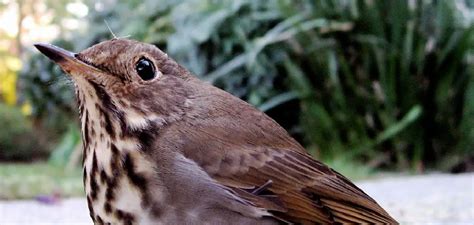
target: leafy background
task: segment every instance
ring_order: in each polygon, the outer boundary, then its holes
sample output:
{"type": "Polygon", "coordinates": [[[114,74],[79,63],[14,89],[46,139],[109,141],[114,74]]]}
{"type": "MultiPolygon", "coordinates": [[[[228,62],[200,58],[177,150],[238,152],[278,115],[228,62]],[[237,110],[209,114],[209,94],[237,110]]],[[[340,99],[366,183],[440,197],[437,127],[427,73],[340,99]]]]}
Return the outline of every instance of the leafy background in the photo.
{"type": "MultiPolygon", "coordinates": [[[[470,1],[426,1],[422,0],[358,1],[345,0],[297,1],[284,0],[268,1],[237,0],[231,1],[190,0],[102,1],[77,1],[88,7],[87,15],[80,17],[64,10],[65,1],[44,1],[55,16],[50,22],[59,24],[60,31],[52,43],[67,49],[79,51],[99,42],[113,38],[104,20],[117,36],[131,38],[156,45],[199,77],[249,102],[267,113],[283,126],[316,157],[344,172],[383,170],[424,172],[428,169],[446,170],[474,154],[474,3],[470,1]],[[66,18],[80,20],[80,27],[73,29],[60,22],[66,18]]],[[[77,127],[77,112],[70,83],[59,68],[33,50],[31,45],[22,46],[20,39],[22,66],[17,71],[17,100],[5,107],[28,108],[25,121],[31,124],[31,132],[47,130],[36,137],[45,139],[44,150],[52,153],[47,156],[52,164],[63,165],[78,161],[74,151],[80,143],[77,127]]],[[[8,143],[0,142],[0,159],[8,160],[8,143]]],[[[27,152],[21,160],[31,160],[27,152]]],[[[4,103],[9,101],[3,88],[4,103]]]]}

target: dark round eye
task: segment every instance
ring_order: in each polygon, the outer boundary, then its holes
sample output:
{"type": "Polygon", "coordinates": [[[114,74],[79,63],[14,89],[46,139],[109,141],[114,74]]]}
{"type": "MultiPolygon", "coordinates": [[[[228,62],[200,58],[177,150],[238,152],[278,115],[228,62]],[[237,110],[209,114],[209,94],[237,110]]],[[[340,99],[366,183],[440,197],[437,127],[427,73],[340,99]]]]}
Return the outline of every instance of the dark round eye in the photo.
{"type": "Polygon", "coordinates": [[[156,75],[155,69],[153,63],[149,60],[145,58],[141,58],[136,64],[136,71],[139,76],[144,80],[149,80],[153,79],[156,75]]]}

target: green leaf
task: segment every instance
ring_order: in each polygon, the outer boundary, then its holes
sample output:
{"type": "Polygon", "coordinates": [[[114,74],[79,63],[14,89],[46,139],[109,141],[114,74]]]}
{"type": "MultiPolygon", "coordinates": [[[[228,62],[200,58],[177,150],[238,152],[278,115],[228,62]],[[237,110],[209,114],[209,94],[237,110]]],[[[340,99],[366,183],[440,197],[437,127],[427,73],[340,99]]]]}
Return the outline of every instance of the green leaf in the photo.
{"type": "Polygon", "coordinates": [[[417,120],[421,115],[423,110],[422,110],[421,106],[417,105],[413,106],[410,110],[401,120],[394,124],[390,126],[376,137],[375,142],[377,144],[379,144],[387,140],[392,138],[405,129],[411,124],[417,120]]]}
{"type": "Polygon", "coordinates": [[[289,91],[291,92],[286,92],[275,96],[263,103],[258,106],[258,109],[264,112],[269,110],[275,107],[284,103],[295,99],[298,98],[298,94],[294,93],[296,92],[289,91]]]}

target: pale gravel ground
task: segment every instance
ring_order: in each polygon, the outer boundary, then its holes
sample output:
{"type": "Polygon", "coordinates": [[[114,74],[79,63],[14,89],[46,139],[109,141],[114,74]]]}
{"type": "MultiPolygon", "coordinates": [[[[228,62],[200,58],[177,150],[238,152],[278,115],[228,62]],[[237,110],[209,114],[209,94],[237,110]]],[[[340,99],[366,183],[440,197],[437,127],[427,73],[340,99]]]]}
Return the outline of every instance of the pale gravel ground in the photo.
{"type": "MultiPolygon", "coordinates": [[[[356,183],[375,199],[395,218],[403,224],[440,224],[469,224],[474,225],[474,173],[457,175],[437,174],[407,177],[387,178],[356,183]]],[[[59,205],[46,205],[33,201],[0,201],[0,225],[50,225],[54,224],[87,225],[93,224],[89,217],[85,199],[81,198],[64,199],[59,205]]]]}
{"type": "Polygon", "coordinates": [[[474,173],[457,175],[445,174],[437,174],[407,177],[389,178],[373,181],[361,182],[357,183],[359,187],[371,196],[396,219],[402,224],[444,225],[448,225],[452,224],[461,225],[467,224],[474,225],[474,173]]]}

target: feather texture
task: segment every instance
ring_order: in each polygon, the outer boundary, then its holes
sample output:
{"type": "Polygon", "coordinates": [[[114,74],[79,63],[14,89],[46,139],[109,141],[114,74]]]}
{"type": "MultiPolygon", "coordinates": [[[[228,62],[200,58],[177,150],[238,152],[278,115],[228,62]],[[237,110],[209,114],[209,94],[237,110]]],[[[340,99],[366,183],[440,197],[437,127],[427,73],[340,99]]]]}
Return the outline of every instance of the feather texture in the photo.
{"type": "Polygon", "coordinates": [[[193,102],[185,120],[175,125],[180,128],[175,132],[186,132],[185,141],[181,147],[182,153],[202,167],[209,175],[220,183],[235,190],[236,194],[260,207],[267,209],[277,217],[289,222],[305,224],[341,222],[346,223],[380,223],[391,224],[396,223],[375,201],[343,176],[313,158],[282,128],[274,121],[263,113],[246,103],[219,89],[203,84],[199,81],[193,79],[188,82],[189,90],[195,90],[191,98],[193,102]],[[261,186],[271,179],[272,183],[265,191],[265,195],[253,194],[248,190],[261,186]]]}

